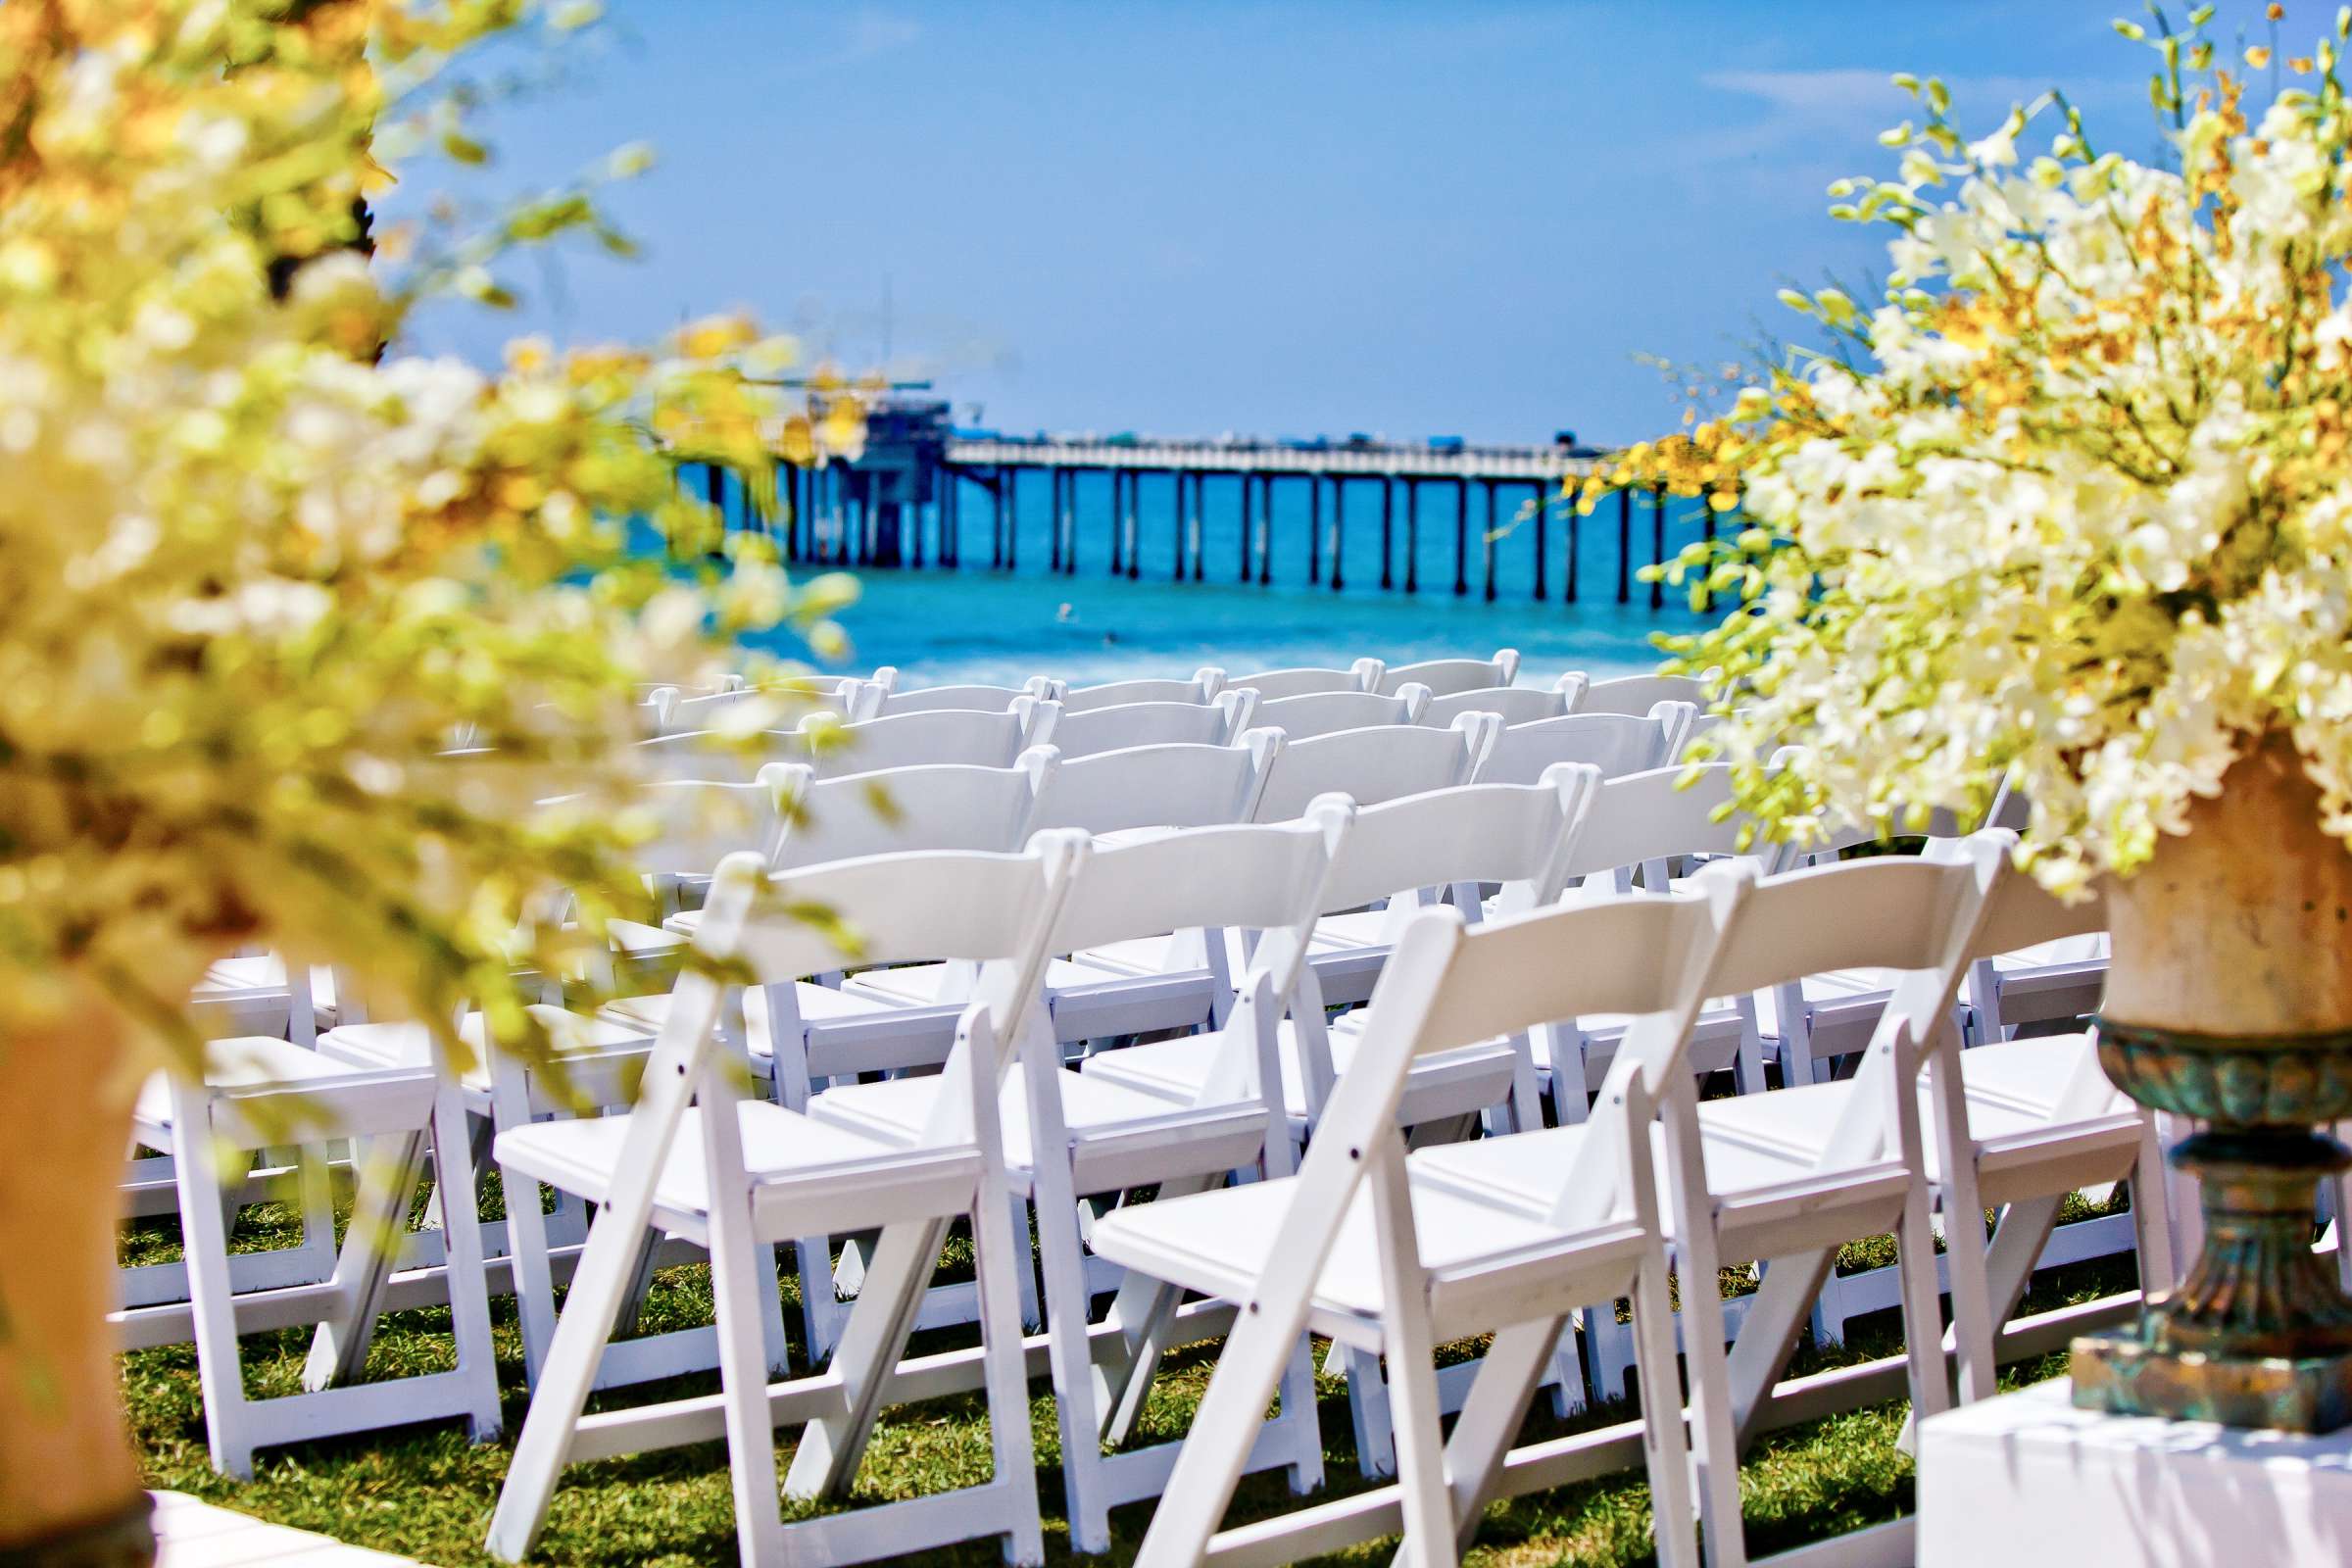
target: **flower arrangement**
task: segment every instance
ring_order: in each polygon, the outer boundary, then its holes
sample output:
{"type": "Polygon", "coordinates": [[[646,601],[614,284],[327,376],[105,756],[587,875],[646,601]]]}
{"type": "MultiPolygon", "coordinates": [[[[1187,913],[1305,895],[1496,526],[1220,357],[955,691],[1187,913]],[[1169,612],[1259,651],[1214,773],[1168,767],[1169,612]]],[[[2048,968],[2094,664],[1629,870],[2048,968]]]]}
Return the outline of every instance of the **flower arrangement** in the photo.
{"type": "Polygon", "coordinates": [[[597,208],[596,182],[646,164],[625,148],[581,184],[522,201],[476,233],[427,220],[369,232],[367,196],[424,155],[480,163],[462,62],[485,40],[578,29],[594,7],[497,0],[37,0],[0,10],[0,1036],[99,996],[186,1050],[189,967],[234,944],[269,944],[301,960],[343,963],[428,1020],[471,999],[502,1042],[531,1046],[516,968],[561,973],[640,892],[625,852],[648,825],[622,791],[635,683],[714,672],[740,634],[787,625],[825,640],[843,582],[789,583],[763,538],[724,530],[676,480],[680,459],[728,465],[762,486],[780,454],[805,463],[858,441],[858,399],[837,394],[814,418],[786,408],[772,379],[796,349],[731,317],[694,322],[652,351],[515,343],[499,372],[397,351],[402,321],[426,302],[500,306],[514,252],[574,236],[627,248],[597,208]],[[525,917],[551,885],[579,895],[577,923],[525,917]],[[667,558],[629,539],[645,523],[668,539],[667,558]],[[484,752],[445,757],[460,735],[484,752]]]}
{"type": "Polygon", "coordinates": [[[1615,485],[1661,483],[1747,520],[1735,537],[1686,552],[1667,572],[1699,593],[1737,593],[1740,608],[1712,629],[1666,641],[1678,669],[1711,674],[1733,715],[1709,744],[1733,762],[1742,805],[1800,841],[1838,817],[1895,830],[1935,806],[1981,813],[2004,778],[2032,800],[2023,855],[2059,891],[2135,869],[2264,735],[2288,735],[2321,794],[2328,832],[2352,840],[2352,309],[2343,285],[2352,246],[2352,113],[2340,75],[2352,10],[2308,56],[2280,61],[2257,46],[2223,64],[2204,5],[2177,31],[2163,15],[2117,28],[2158,54],[2151,93],[2177,165],[2153,168],[2101,148],[2062,94],[2018,107],[1981,138],[1965,139],[1941,82],[1897,75],[1919,115],[1881,139],[1901,158],[1894,178],[1839,181],[1833,216],[1891,227],[1884,299],[1870,305],[1837,289],[1782,293],[1827,339],[1740,390],[1732,408],[1621,454],[1583,485],[1581,507],[1615,485]],[[2247,104],[2250,74],[2282,64],[2287,74],[2257,117],[2247,104]],[[1781,769],[1765,765],[1781,737],[1808,741],[1781,769]],[[2046,153],[2027,143],[2046,123],[2046,153]]]}

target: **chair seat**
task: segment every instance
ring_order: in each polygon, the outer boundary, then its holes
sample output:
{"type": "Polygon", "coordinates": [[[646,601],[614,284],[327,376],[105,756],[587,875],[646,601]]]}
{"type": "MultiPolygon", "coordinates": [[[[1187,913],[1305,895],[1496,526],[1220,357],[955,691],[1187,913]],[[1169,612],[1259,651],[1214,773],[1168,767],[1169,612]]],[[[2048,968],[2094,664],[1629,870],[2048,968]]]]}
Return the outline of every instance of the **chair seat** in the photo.
{"type": "MultiPolygon", "coordinates": [[[[288,986],[284,963],[276,954],[231,956],[213,960],[189,997],[200,1018],[209,1014],[214,1022],[226,1025],[222,1034],[267,1031],[282,1033],[286,1027],[288,986]]],[[[333,970],[318,966],[310,972],[316,1028],[329,1027],[336,1018],[333,970]]]]}
{"type": "Polygon", "coordinates": [[[1390,946],[1393,941],[1391,921],[1396,917],[1389,908],[1355,910],[1322,916],[1317,922],[1310,940],[1310,952],[1332,951],[1390,946]]]}
{"type": "MultiPolygon", "coordinates": [[[[1416,1180],[1408,1184],[1419,1250],[1442,1339],[1465,1316],[1482,1329],[1554,1308],[1551,1290],[1574,1298],[1577,1278],[1612,1292],[1637,1263],[1645,1241],[1639,1227],[1626,1220],[1576,1231],[1416,1180]]],[[[1271,1264],[1275,1243],[1300,1184],[1287,1177],[1121,1207],[1095,1223],[1092,1239],[1097,1253],[1152,1277],[1224,1299],[1247,1299],[1271,1264]]],[[[1316,1282],[1313,1302],[1320,1332],[1376,1332],[1387,1305],[1371,1195],[1358,1190],[1316,1282]]]]}
{"type": "MultiPolygon", "coordinates": [[[[1719,1211],[1742,1210],[1764,1219],[1793,1205],[1815,1214],[1835,1205],[1823,1201],[1824,1190],[1842,1190],[1854,1203],[1876,1206],[1899,1197],[1907,1176],[1898,1162],[1874,1155],[1832,1167],[1819,1154],[1849,1097],[1850,1085],[1841,1083],[1773,1091],[1703,1102],[1698,1108],[1707,1184],[1719,1211]]],[[[1410,1155],[1415,1174],[1530,1213],[1547,1213],[1588,1128],[1579,1125],[1420,1150],[1410,1155]]],[[[1660,1170],[1667,1168],[1662,1127],[1652,1123],[1653,1156],[1660,1170]]],[[[1669,1237],[1677,1233],[1673,1204],[1661,1202],[1661,1221],[1669,1237]]]]}
{"type": "MultiPolygon", "coordinates": [[[[1726,1048],[1737,1048],[1746,1024],[1736,1001],[1716,998],[1701,1010],[1693,1025],[1691,1043],[1694,1070],[1711,1071],[1727,1063],[1726,1048]]],[[[1587,1092],[1599,1089],[1619,1044],[1633,1021],[1631,1014],[1601,1013],[1582,1016],[1576,1022],[1585,1044],[1587,1092]]],[[[1547,1081],[1553,1070],[1550,1033],[1539,1030],[1531,1034],[1532,1051],[1538,1073],[1547,1081]]],[[[1766,1039],[1773,1037],[1772,1029],[1761,1028],[1766,1039]]]]}
{"type": "MultiPolygon", "coordinates": [[[[808,1117],[763,1101],[744,1101],[735,1105],[747,1171],[756,1194],[799,1200],[800,1210],[820,1209],[844,1230],[897,1218],[909,1188],[937,1213],[955,1213],[967,1205],[981,1171],[981,1155],[967,1144],[917,1151],[808,1117]]],[[[594,1201],[605,1201],[616,1181],[631,1114],[530,1123],[499,1133],[494,1156],[506,1168],[594,1201]]],[[[691,1229],[709,1215],[709,1195],[701,1116],[684,1116],[656,1185],[655,1210],[662,1222],[691,1229]]]]}
{"type": "MultiPolygon", "coordinates": [[[[350,1068],[312,1050],[270,1036],[239,1036],[208,1041],[205,1046],[204,1079],[207,1089],[249,1090],[278,1085],[319,1084],[348,1072],[350,1068]]],[[[169,1127],[172,1121],[170,1076],[156,1071],[143,1081],[134,1108],[134,1117],[143,1125],[169,1127]]]]}
{"type": "MultiPolygon", "coordinates": [[[[2069,1088],[2086,1073],[2097,1073],[2095,1037],[2086,1032],[1989,1043],[1962,1052],[1963,1082],[1973,1109],[1978,1102],[2009,1104],[2024,1108],[2055,1110],[2069,1088]]],[[[2130,1104],[2120,1091],[2110,1091],[2114,1109],[2130,1104]]]]}
{"type": "MultiPolygon", "coordinates": [[[[795,1004],[804,1022],[818,1022],[898,1011],[905,1004],[871,993],[800,981],[794,983],[795,1004]]],[[[601,1008],[600,1017],[657,1035],[668,1018],[671,992],[612,1000],[601,1008]]],[[[762,988],[751,987],[743,991],[746,1041],[753,1054],[765,1057],[773,1055],[767,994],[762,988]]]]}
{"type": "MultiPolygon", "coordinates": [[[[425,1066],[431,1062],[431,1032],[425,1024],[412,1020],[342,1025],[319,1036],[318,1051],[359,1067],[425,1066]]],[[[585,1051],[609,1051],[651,1046],[651,1031],[615,1019],[583,1017],[554,1004],[531,1004],[524,1010],[546,1030],[550,1050],[558,1054],[585,1051]]],[[[469,1011],[462,1019],[458,1033],[471,1054],[460,1080],[468,1091],[487,1092],[492,1084],[481,1012],[469,1011]]]]}
{"type": "MultiPolygon", "coordinates": [[[[1265,1112],[1255,1100],[1199,1109],[1064,1067],[1057,1072],[1062,1117],[1074,1144],[1125,1134],[1148,1138],[1158,1131],[1174,1142],[1205,1131],[1262,1137],[1265,1112]]],[[[934,1075],[836,1086],[810,1101],[811,1117],[898,1145],[910,1144],[921,1136],[946,1086],[944,1078],[934,1075]]],[[[1015,1066],[998,1095],[1005,1165],[1016,1172],[1033,1172],[1036,1166],[1024,1067],[1015,1066]]]]}
{"type": "MultiPolygon", "coordinates": [[[[845,980],[842,992],[894,1004],[932,1004],[940,1003],[946,979],[957,966],[946,963],[924,963],[862,971],[845,980]]],[[[1122,977],[1119,971],[1068,958],[1055,958],[1049,961],[1046,979],[1049,988],[1056,990],[1122,977]]]]}
{"type": "MultiPolygon", "coordinates": [[[[1132,1046],[1092,1055],[1080,1065],[1084,1075],[1118,1083],[1180,1103],[1193,1103],[1204,1088],[1224,1039],[1220,1032],[1132,1046]]],[[[1515,1054],[1508,1042],[1494,1041],[1418,1056],[1411,1067],[1400,1117],[1407,1125],[1420,1116],[1444,1113],[1427,1107],[1430,1099],[1443,1099],[1450,1110],[1456,1101],[1471,1102],[1464,1108],[1479,1109],[1501,1101],[1509,1093],[1515,1054]]],[[[1295,1022],[1286,1018],[1279,1025],[1279,1057],[1286,1116],[1302,1131],[1310,1113],[1295,1022]]],[[[1359,1013],[1340,1018],[1328,1031],[1335,1075],[1347,1072],[1360,1041],[1359,1013]]]]}

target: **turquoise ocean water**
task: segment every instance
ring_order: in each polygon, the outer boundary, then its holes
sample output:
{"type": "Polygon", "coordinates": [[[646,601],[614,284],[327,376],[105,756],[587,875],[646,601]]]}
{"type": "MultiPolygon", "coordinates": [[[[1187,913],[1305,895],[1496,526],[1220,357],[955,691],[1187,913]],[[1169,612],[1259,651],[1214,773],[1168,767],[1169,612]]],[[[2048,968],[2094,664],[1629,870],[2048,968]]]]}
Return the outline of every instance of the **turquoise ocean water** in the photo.
{"type": "MultiPolygon", "coordinates": [[[[1230,484],[1211,483],[1200,521],[1204,581],[1172,582],[1178,533],[1169,484],[1159,475],[1144,482],[1137,512],[1139,577],[1109,576],[1107,481],[1089,475],[1078,488],[1079,571],[1072,576],[1050,573],[1049,488],[1041,474],[1019,487],[1015,571],[990,569],[990,498],[973,483],[961,490],[960,570],[858,570],[863,596],[841,619],[855,650],[834,667],[855,671],[895,664],[907,684],[1010,683],[1040,672],[1082,683],[1141,675],[1186,675],[1207,663],[1234,673],[1303,664],[1342,665],[1366,655],[1394,662],[1519,649],[1526,682],[1573,668],[1613,675],[1655,665],[1649,634],[1699,625],[1673,589],[1653,612],[1646,584],[1631,584],[1631,604],[1616,604],[1618,528],[1610,507],[1581,522],[1576,604],[1562,603],[1569,527],[1556,510],[1546,524],[1547,600],[1534,601],[1534,521],[1507,526],[1530,492],[1506,489],[1494,550],[1496,600],[1485,601],[1485,514],[1474,490],[1469,516],[1456,517],[1449,486],[1424,490],[1416,541],[1418,594],[1381,590],[1381,525],[1376,486],[1350,485],[1344,550],[1345,592],[1331,591],[1327,502],[1319,585],[1308,583],[1311,514],[1302,483],[1275,487],[1271,585],[1242,585],[1238,491],[1230,484]],[[1453,594],[1457,536],[1464,546],[1468,593],[1453,594]]],[[[1646,507],[1638,509],[1631,540],[1635,565],[1652,559],[1653,539],[1646,507]]],[[[1668,518],[1668,552],[1697,535],[1696,514],[1680,508],[1668,518]]],[[[1391,566],[1399,585],[1405,576],[1403,508],[1392,516],[1391,566]]],[[[926,514],[924,559],[938,560],[936,511],[926,514]]]]}

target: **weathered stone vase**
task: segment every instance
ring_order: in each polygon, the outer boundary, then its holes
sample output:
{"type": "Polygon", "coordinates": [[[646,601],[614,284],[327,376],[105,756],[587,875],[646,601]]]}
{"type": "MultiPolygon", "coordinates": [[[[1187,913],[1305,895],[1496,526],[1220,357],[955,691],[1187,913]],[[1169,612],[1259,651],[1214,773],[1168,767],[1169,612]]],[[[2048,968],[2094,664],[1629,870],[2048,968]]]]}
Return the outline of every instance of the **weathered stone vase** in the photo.
{"type": "Polygon", "coordinates": [[[115,1305],[116,1239],[121,1210],[120,1188],[136,1085],[125,1019],[110,1003],[92,993],[62,1021],[0,1031],[0,1562],[51,1568],[137,1568],[155,1558],[148,1504],[122,1410],[118,1347],[106,1315],[115,1305]]]}
{"type": "Polygon", "coordinates": [[[2176,1292],[2150,1299],[2135,1333],[2077,1340],[2071,1360],[2078,1405],[2311,1433],[2352,1424],[2352,1306],[2330,1262],[2312,1253],[2317,1184],[2352,1160],[2325,1126],[2352,1115],[2352,852],[2321,829],[2320,794],[2286,736],[2273,732],[2232,765],[2218,797],[2194,804],[2185,836],[2166,836],[2149,865],[2107,888],[2114,956],[2099,1020],[2101,1065],[2133,1101],[2203,1124],[2170,1155],[2201,1180],[2204,1245],[2176,1292]]]}

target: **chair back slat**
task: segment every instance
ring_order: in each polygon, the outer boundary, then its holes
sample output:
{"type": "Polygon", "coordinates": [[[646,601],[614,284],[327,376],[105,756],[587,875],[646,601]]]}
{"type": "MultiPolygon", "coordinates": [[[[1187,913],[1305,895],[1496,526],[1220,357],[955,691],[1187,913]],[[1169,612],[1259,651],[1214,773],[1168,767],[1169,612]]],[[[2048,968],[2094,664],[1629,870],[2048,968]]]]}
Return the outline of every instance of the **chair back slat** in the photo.
{"type": "Polygon", "coordinates": [[[1424,710],[1419,722],[1438,728],[1449,724],[1461,712],[1493,713],[1505,726],[1557,718],[1566,712],[1567,694],[1556,688],[1528,687],[1482,688],[1434,698],[1424,710]]]}
{"type": "Polygon", "coordinates": [[[1997,884],[1972,949],[1973,957],[1984,958],[2073,937],[2091,935],[2107,930],[2108,921],[2103,895],[2095,891],[2072,904],[2047,891],[2031,874],[2013,869],[1997,884]]]}
{"type": "Polygon", "coordinates": [[[1063,713],[1055,726],[1052,742],[1067,760],[1143,746],[1179,744],[1199,746],[1223,745],[1232,739],[1230,710],[1209,704],[1169,701],[1149,701],[1063,713]]]}
{"type": "Polygon", "coordinates": [[[1578,878],[1682,856],[1763,852],[1760,827],[1755,828],[1756,842],[1741,846],[1743,819],[1732,811],[1731,770],[1728,764],[1711,764],[1695,768],[1663,767],[1604,780],[1594,794],[1569,857],[1568,875],[1578,878]]]}
{"type": "Polygon", "coordinates": [[[647,875],[663,878],[700,877],[730,854],[748,852],[766,857],[773,854],[781,830],[780,794],[772,783],[737,783],[671,780],[647,784],[638,799],[656,814],[657,833],[633,851],[634,863],[647,875]]]}
{"type": "Polygon", "coordinates": [[[1325,692],[1258,702],[1252,723],[1281,729],[1288,739],[1295,741],[1345,730],[1416,723],[1429,700],[1428,688],[1414,685],[1395,694],[1348,692],[1325,692]]]}
{"type": "Polygon", "coordinates": [[[1405,797],[1358,809],[1325,886],[1326,911],[1349,909],[1413,890],[1458,883],[1529,884],[1537,901],[1554,898],[1568,833],[1597,776],[1590,770],[1563,768],[1544,782],[1532,785],[1465,785],[1405,797]]]}
{"type": "Polygon", "coordinates": [[[1030,820],[1031,829],[1069,828],[1104,833],[1162,827],[1187,828],[1250,821],[1270,761],[1282,745],[1279,733],[1260,729],[1235,745],[1150,745],[1061,760],[1045,773],[1030,820]]]}
{"type": "Polygon", "coordinates": [[[1068,690],[1062,700],[1065,712],[1075,714],[1111,707],[1162,702],[1203,705],[1213,701],[1226,684],[1223,670],[1210,666],[1200,669],[1191,679],[1127,679],[1068,690]]]}
{"type": "Polygon", "coordinates": [[[1055,930],[1054,951],[1066,952],[1195,929],[1263,930],[1306,925],[1319,910],[1321,889],[1333,853],[1344,838],[1348,812],[1325,807],[1309,817],[1289,822],[1196,828],[1129,844],[1096,846],[1085,876],[1072,888],[1055,930]]]}
{"type": "Polygon", "coordinates": [[[1411,684],[1426,686],[1434,698],[1486,688],[1509,687],[1514,683],[1521,660],[1517,650],[1503,649],[1488,660],[1455,658],[1435,660],[1383,669],[1371,689],[1384,695],[1396,695],[1411,684]]]}
{"type": "Polygon", "coordinates": [[[773,858],[777,870],[857,857],[917,850],[1012,852],[1025,841],[1038,781],[1036,769],[1023,764],[1003,768],[939,764],[820,778],[804,766],[772,767],[762,775],[778,784],[790,818],[773,858]]]}
{"type": "Polygon", "coordinates": [[[1861,968],[1921,971],[1952,962],[1954,919],[1975,919],[1977,869],[1967,862],[1913,857],[1888,857],[1788,872],[1759,881],[1739,923],[1719,952],[1710,985],[1717,994],[1755,992],[1832,970],[1861,968]]]}
{"type": "Polygon", "coordinates": [[[1659,702],[1671,701],[1687,702],[1703,710],[1710,703],[1705,681],[1694,677],[1675,675],[1630,675],[1589,683],[1574,710],[1578,712],[1646,714],[1659,702]]]}
{"type": "Polygon", "coordinates": [[[944,960],[987,961],[1015,956],[1048,892],[1043,846],[1013,854],[922,851],[860,857],[780,873],[773,878],[774,897],[762,902],[743,924],[738,949],[761,985],[777,984],[850,965],[944,960]]]}
{"type": "Polygon", "coordinates": [[[1259,800],[1255,820],[1278,821],[1300,815],[1318,795],[1342,793],[1361,807],[1468,782],[1475,759],[1494,725],[1489,715],[1465,714],[1445,731],[1403,726],[1348,730],[1285,743],[1269,766],[1269,777],[1259,800]]]}
{"type": "Polygon", "coordinates": [[[1591,714],[1567,712],[1557,716],[1519,722],[1507,718],[1481,758],[1474,776],[1477,782],[1532,783],[1548,767],[1560,762],[1590,763],[1610,779],[1667,764],[1672,715],[1591,714]]]}
{"type": "Polygon", "coordinates": [[[1324,667],[1293,667],[1232,677],[1225,682],[1225,690],[1245,689],[1254,691],[1261,702],[1324,692],[1370,692],[1377,686],[1385,667],[1379,660],[1361,659],[1348,668],[1324,667]]]}

